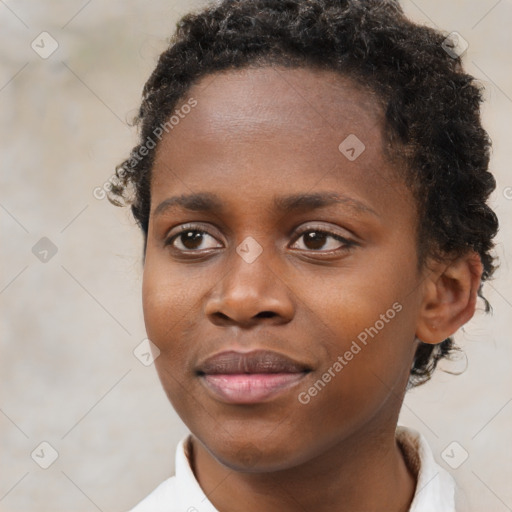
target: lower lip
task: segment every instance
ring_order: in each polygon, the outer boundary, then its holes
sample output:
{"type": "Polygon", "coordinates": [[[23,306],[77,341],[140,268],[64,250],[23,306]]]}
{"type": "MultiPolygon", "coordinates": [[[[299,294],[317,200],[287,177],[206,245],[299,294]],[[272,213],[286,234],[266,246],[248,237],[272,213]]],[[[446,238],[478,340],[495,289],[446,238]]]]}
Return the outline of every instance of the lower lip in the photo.
{"type": "Polygon", "coordinates": [[[224,402],[242,404],[250,404],[264,401],[281,393],[289,389],[305,378],[306,372],[300,373],[278,373],[256,374],[233,374],[211,375],[203,375],[201,379],[214,394],[224,402]]]}

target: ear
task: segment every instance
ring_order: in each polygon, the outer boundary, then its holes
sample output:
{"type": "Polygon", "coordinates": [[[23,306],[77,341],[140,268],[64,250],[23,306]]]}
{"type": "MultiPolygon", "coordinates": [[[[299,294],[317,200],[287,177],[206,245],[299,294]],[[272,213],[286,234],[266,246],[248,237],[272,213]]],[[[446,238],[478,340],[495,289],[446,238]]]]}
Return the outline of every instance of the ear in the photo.
{"type": "Polygon", "coordinates": [[[448,262],[436,262],[428,266],[429,274],[424,283],[424,291],[416,331],[416,337],[423,342],[431,344],[437,344],[453,334],[473,316],[475,309],[478,289],[480,284],[483,267],[479,255],[472,251],[456,259],[448,262]]]}

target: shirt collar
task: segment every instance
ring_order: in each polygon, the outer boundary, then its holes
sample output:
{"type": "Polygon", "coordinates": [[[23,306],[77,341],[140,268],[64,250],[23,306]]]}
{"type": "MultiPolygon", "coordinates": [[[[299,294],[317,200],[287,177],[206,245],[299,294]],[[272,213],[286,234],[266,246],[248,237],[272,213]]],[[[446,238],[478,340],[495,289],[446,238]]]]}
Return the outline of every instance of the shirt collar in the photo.
{"type": "MultiPolygon", "coordinates": [[[[455,484],[450,474],[436,463],[431,450],[425,438],[418,432],[412,429],[399,426],[396,430],[396,438],[409,469],[415,475],[417,482],[415,494],[409,512],[455,512],[454,496],[455,484]]],[[[190,464],[190,435],[180,441],[177,447],[175,462],[176,486],[179,510],[199,512],[218,512],[204,493],[195,477],[190,464]]]]}
{"type": "Polygon", "coordinates": [[[415,494],[408,512],[430,512],[434,510],[438,512],[455,512],[455,483],[450,474],[436,463],[431,450],[424,436],[418,432],[409,428],[398,426],[396,430],[396,439],[402,451],[409,470],[415,475],[417,482],[415,494]]]}
{"type": "Polygon", "coordinates": [[[178,494],[179,510],[199,512],[218,512],[208,499],[196,479],[191,467],[190,460],[191,451],[190,438],[190,434],[179,442],[176,450],[175,467],[176,485],[178,494]]]}

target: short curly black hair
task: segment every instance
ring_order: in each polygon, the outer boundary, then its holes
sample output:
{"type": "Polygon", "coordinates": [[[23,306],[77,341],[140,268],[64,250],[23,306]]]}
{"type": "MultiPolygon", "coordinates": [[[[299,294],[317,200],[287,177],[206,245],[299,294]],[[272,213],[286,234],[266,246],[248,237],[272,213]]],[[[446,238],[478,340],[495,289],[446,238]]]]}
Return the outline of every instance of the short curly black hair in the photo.
{"type": "MultiPolygon", "coordinates": [[[[108,198],[115,205],[129,205],[144,235],[144,255],[146,248],[150,207],[151,170],[156,149],[154,138],[159,128],[169,122],[178,103],[198,80],[210,73],[243,67],[276,65],[330,70],[352,79],[373,91],[384,107],[388,155],[405,163],[405,180],[418,203],[418,252],[421,265],[426,257],[458,256],[472,250],[479,254],[483,265],[482,281],[478,292],[488,312],[491,307],[482,294],[482,282],[490,278],[495,268],[492,240],[498,231],[498,219],[486,202],[497,184],[488,169],[491,141],[480,122],[480,106],[483,96],[473,77],[464,72],[459,55],[449,49],[447,34],[415,23],[406,18],[398,2],[391,0],[220,0],[185,16],[178,22],[176,31],[144,88],[143,100],[134,123],[139,127],[140,141],[128,158],[117,167],[108,198]]],[[[430,378],[439,360],[456,349],[451,337],[436,345],[419,342],[410,373],[409,387],[419,385],[430,378]]]]}

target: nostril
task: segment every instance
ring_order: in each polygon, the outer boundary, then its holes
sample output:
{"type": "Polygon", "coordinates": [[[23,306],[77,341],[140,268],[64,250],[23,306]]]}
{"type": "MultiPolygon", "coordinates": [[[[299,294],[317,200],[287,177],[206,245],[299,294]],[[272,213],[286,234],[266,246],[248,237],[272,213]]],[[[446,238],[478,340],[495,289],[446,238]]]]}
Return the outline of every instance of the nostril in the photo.
{"type": "Polygon", "coordinates": [[[266,318],[268,317],[272,317],[275,316],[275,313],[271,311],[265,311],[261,312],[256,316],[266,318]]]}

